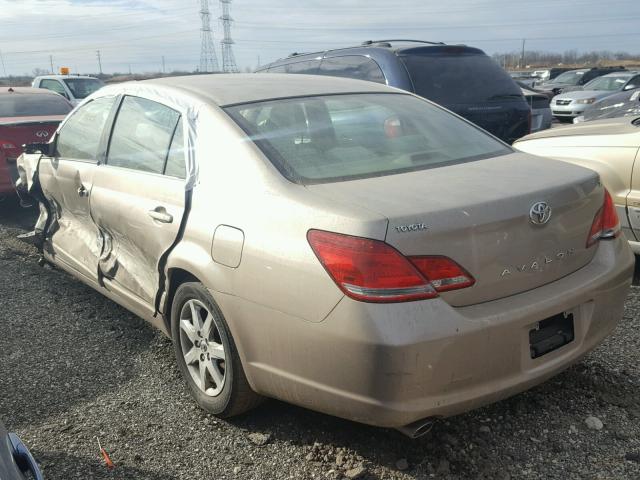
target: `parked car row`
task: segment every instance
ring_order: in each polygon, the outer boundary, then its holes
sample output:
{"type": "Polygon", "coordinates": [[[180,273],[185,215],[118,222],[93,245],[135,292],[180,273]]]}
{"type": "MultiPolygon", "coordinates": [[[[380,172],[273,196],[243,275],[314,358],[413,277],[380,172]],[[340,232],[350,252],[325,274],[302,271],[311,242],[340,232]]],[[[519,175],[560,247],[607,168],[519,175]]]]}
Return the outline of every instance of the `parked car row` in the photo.
{"type": "Polygon", "coordinates": [[[619,71],[619,72],[607,74],[596,78],[585,84],[582,88],[569,91],[555,96],[552,101],[552,109],[554,117],[561,121],[572,121],[577,117],[582,116],[590,105],[618,92],[624,92],[640,88],[640,72],[636,71],[619,71]]]}
{"type": "MultiPolygon", "coordinates": [[[[40,204],[40,217],[30,238],[44,258],[148,321],[173,339],[177,362],[191,396],[204,409],[222,417],[240,414],[270,397],[364,423],[398,429],[414,438],[426,432],[432,422],[521,392],[561,371],[599,344],[619,322],[636,262],[628,244],[635,222],[620,207],[623,188],[587,168],[522,152],[550,135],[543,131],[517,143],[520,152],[467,120],[423,97],[452,98],[446,87],[466,72],[481,71],[487,76],[478,84],[484,103],[470,97],[461,111],[476,119],[500,119],[494,126],[507,138],[521,126],[522,91],[508,75],[476,48],[427,44],[396,48],[391,41],[317,55],[296,55],[265,70],[329,69],[343,77],[366,73],[385,77],[376,82],[322,75],[251,74],[178,77],[108,86],[93,93],[66,118],[49,141],[30,144],[17,161],[17,189],[40,204]],[[382,84],[404,78],[405,91],[382,84]]],[[[637,153],[637,121],[604,128],[602,148],[590,152],[603,162],[621,146],[637,153]]],[[[556,136],[558,150],[547,154],[561,159],[580,146],[556,136]]]]}

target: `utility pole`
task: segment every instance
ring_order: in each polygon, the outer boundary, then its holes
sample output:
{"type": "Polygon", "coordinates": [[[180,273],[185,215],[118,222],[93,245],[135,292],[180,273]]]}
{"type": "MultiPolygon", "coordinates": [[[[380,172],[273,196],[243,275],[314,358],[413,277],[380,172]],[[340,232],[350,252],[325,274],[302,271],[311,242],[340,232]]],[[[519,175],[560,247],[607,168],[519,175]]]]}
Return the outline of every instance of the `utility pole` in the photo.
{"type": "Polygon", "coordinates": [[[200,11],[201,21],[201,43],[200,66],[199,71],[202,73],[219,71],[219,66],[215,49],[210,23],[209,0],[201,0],[201,7],[200,11]]]}
{"type": "Polygon", "coordinates": [[[128,66],[129,71],[129,75],[130,75],[132,74],[131,65],[130,63],[128,66]]]}
{"type": "Polygon", "coordinates": [[[235,42],[231,39],[231,25],[233,21],[232,17],[230,15],[230,5],[233,0],[220,0],[223,14],[220,18],[222,22],[224,33],[224,37],[222,41],[223,71],[226,73],[236,73],[239,71],[237,66],[232,48],[232,46],[235,42]]]}
{"type": "Polygon", "coordinates": [[[100,50],[98,50],[96,51],[99,68],[99,72],[102,76],[103,73],[101,61],[101,54],[100,50]]]}
{"type": "Polygon", "coordinates": [[[54,56],[50,55],[51,74],[55,74],[53,62],[53,57],[54,56]]]}
{"type": "Polygon", "coordinates": [[[164,54],[162,57],[162,72],[165,73],[166,73],[165,58],[164,54]]]}
{"type": "Polygon", "coordinates": [[[8,77],[4,61],[4,58],[1,51],[0,52],[0,63],[2,64],[3,72],[5,77],[8,77]]]}
{"type": "Polygon", "coordinates": [[[523,39],[522,42],[522,50],[520,64],[521,62],[521,68],[524,68],[525,66],[525,45],[526,39],[523,39]]]}

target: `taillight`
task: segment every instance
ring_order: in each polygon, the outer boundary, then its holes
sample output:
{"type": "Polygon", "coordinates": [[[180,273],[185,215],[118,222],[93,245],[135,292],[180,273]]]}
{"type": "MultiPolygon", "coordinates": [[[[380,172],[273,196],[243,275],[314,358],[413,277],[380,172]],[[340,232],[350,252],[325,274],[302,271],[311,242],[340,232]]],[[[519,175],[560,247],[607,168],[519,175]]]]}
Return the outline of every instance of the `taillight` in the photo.
{"type": "Polygon", "coordinates": [[[0,140],[0,152],[5,158],[9,158],[13,157],[14,158],[19,156],[21,152],[21,148],[18,147],[13,143],[7,140],[0,140]]]}
{"type": "Polygon", "coordinates": [[[423,256],[419,257],[409,257],[410,260],[418,269],[430,282],[438,292],[441,292],[469,287],[475,284],[475,280],[467,271],[454,261],[448,257],[436,256],[423,256]]]}
{"type": "Polygon", "coordinates": [[[587,241],[586,247],[588,248],[592,246],[602,239],[611,239],[616,238],[621,234],[619,219],[616,210],[615,205],[609,192],[605,189],[604,194],[604,201],[603,205],[597,212],[591,227],[587,241]]]}
{"type": "Polygon", "coordinates": [[[369,302],[400,302],[427,299],[437,297],[439,292],[472,285],[474,281],[459,265],[445,257],[416,257],[408,258],[389,245],[381,241],[317,230],[310,230],[307,236],[312,249],[333,280],[346,295],[357,300],[369,302]],[[429,273],[435,276],[429,278],[429,273]]]}

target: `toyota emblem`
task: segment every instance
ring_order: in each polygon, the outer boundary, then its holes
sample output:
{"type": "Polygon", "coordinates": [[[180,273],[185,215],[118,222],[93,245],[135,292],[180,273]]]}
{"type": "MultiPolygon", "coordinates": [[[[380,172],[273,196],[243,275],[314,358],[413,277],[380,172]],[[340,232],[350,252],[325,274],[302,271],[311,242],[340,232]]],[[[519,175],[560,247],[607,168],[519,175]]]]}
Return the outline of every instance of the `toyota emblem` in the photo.
{"type": "Polygon", "coordinates": [[[529,213],[530,221],[535,225],[543,225],[547,223],[551,218],[552,210],[546,202],[536,202],[531,208],[529,213]]]}
{"type": "Polygon", "coordinates": [[[45,138],[49,136],[49,132],[47,131],[41,130],[43,131],[38,131],[35,133],[36,137],[37,137],[41,139],[45,138]]]}

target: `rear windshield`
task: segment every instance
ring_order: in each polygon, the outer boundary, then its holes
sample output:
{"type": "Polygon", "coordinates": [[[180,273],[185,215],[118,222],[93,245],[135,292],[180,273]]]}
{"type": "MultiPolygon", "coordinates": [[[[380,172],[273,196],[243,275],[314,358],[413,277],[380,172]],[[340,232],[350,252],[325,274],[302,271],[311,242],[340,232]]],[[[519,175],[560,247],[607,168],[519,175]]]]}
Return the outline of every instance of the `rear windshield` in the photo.
{"type": "Polygon", "coordinates": [[[331,182],[387,175],[436,167],[509,153],[511,149],[479,129],[436,106],[410,95],[402,94],[350,94],[277,100],[229,107],[224,109],[247,133],[285,177],[297,183],[306,184],[331,182]]]}
{"type": "Polygon", "coordinates": [[[72,93],[74,98],[79,99],[83,99],[96,91],[104,86],[103,82],[97,79],[77,78],[71,79],[65,79],[63,80],[69,89],[72,93]]]}
{"type": "Polygon", "coordinates": [[[554,83],[570,85],[577,85],[581,79],[584,75],[585,71],[570,71],[561,74],[553,80],[554,83]]]}
{"type": "Polygon", "coordinates": [[[0,95],[0,117],[42,116],[61,115],[65,115],[71,111],[72,107],[62,96],[55,94],[8,94],[0,95]]]}
{"type": "Polygon", "coordinates": [[[509,75],[493,60],[485,55],[469,54],[440,55],[415,55],[399,56],[405,65],[412,80],[417,94],[443,105],[476,103],[497,100],[502,100],[511,96],[515,98],[521,96],[521,92],[509,75]]]}

